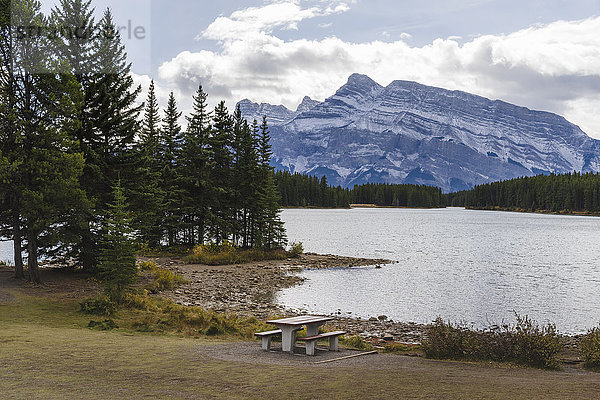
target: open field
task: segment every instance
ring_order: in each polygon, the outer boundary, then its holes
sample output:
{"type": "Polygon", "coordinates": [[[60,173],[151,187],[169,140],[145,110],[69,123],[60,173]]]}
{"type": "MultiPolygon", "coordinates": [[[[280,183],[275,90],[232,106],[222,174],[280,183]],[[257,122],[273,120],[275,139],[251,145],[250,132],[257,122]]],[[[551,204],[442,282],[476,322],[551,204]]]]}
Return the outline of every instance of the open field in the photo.
{"type": "MultiPolygon", "coordinates": [[[[94,286],[74,279],[67,287],[78,296],[60,292],[55,282],[36,287],[16,282],[3,270],[0,274],[0,290],[4,302],[0,306],[0,394],[6,399],[58,399],[71,398],[94,399],[126,398],[131,399],[154,398],[177,399],[246,398],[302,399],[325,398],[368,398],[539,399],[587,399],[600,397],[600,375],[568,366],[557,372],[519,368],[508,365],[435,361],[390,354],[380,354],[320,365],[312,364],[312,358],[259,351],[259,342],[246,343],[235,337],[212,339],[205,338],[195,339],[171,335],[145,334],[126,330],[98,331],[85,328],[91,317],[78,312],[77,298],[87,292],[86,286],[94,286]]],[[[322,360],[325,356],[316,356],[314,361],[322,360]]]]}

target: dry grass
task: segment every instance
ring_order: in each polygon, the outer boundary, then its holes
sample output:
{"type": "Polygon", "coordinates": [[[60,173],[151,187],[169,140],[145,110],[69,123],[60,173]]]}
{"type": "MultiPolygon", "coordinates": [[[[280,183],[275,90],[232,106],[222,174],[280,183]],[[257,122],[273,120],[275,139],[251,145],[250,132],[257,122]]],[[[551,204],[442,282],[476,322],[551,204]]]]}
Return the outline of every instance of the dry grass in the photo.
{"type": "Polygon", "coordinates": [[[556,372],[519,368],[495,364],[452,362],[444,362],[391,355],[373,356],[359,366],[351,367],[336,363],[298,367],[216,360],[208,356],[207,346],[240,339],[231,338],[183,337],[179,334],[137,333],[124,324],[117,330],[101,331],[86,328],[91,316],[78,312],[80,298],[38,295],[34,297],[25,295],[36,291],[25,287],[9,291],[15,301],[0,306],[0,397],[10,399],[111,399],[116,398],[139,399],[149,398],[172,399],[311,399],[315,398],[364,399],[406,398],[415,399],[587,399],[600,397],[600,382],[597,374],[578,370],[556,372]]]}

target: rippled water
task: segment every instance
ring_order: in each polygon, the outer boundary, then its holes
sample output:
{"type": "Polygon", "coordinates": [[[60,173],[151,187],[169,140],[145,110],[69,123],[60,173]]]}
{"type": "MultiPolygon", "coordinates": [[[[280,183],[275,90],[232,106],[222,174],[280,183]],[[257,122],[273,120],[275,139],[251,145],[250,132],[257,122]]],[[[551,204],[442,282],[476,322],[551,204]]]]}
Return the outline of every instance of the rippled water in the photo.
{"type": "Polygon", "coordinates": [[[12,263],[14,259],[13,252],[13,243],[11,242],[0,242],[0,261],[2,261],[12,263]]]}
{"type": "Polygon", "coordinates": [[[437,210],[389,209],[316,210],[285,209],[282,214],[291,241],[302,241],[306,251],[352,256],[386,258],[398,262],[379,269],[371,267],[305,271],[306,283],[280,292],[278,299],[281,304],[314,312],[329,314],[339,311],[362,317],[385,315],[395,320],[428,323],[438,316],[454,321],[462,321],[480,327],[504,321],[514,321],[514,312],[531,317],[539,322],[554,322],[562,333],[578,333],[596,325],[600,320],[600,218],[479,211],[451,208],[437,210]]]}

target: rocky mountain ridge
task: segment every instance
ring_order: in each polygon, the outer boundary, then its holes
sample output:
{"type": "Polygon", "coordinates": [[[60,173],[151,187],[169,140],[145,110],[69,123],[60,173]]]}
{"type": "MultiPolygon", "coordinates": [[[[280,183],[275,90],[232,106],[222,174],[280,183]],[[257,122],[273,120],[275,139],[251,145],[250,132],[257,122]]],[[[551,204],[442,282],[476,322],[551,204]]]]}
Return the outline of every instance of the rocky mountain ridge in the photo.
{"type": "Polygon", "coordinates": [[[274,158],[273,163],[277,168],[327,177],[330,183],[350,187],[356,184],[376,182],[426,184],[441,187],[445,192],[470,188],[477,184],[544,173],[587,172],[600,170],[600,141],[590,138],[579,128],[562,117],[552,113],[533,110],[459,91],[452,91],[407,81],[394,81],[385,88],[365,75],[355,74],[333,95],[321,103],[306,97],[296,111],[264,103],[260,105],[245,99],[239,103],[243,115],[251,121],[266,115],[271,129],[274,158]]]}

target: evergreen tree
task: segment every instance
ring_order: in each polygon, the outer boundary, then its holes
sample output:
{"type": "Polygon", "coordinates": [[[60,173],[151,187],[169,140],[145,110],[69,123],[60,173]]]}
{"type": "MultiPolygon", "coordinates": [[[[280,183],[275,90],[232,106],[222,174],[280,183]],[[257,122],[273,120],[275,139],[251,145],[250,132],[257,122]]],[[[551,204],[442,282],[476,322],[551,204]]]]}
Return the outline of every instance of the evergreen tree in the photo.
{"type": "MultiPolygon", "coordinates": [[[[2,209],[0,216],[1,236],[13,239],[15,271],[16,278],[24,278],[24,272],[22,254],[21,204],[23,184],[18,166],[22,163],[23,154],[22,149],[22,132],[17,129],[16,119],[17,103],[17,74],[15,74],[15,65],[16,27],[12,22],[11,0],[0,0],[0,125],[2,164],[0,187],[0,202],[2,209]]],[[[14,6],[18,6],[15,2],[14,6]]]]}
{"type": "Polygon", "coordinates": [[[127,209],[126,199],[119,180],[113,188],[114,198],[114,202],[109,205],[109,211],[106,219],[104,225],[106,233],[104,236],[100,257],[99,274],[111,298],[117,301],[121,300],[125,290],[130,287],[134,280],[137,273],[135,247],[133,236],[132,219],[127,209]]]}
{"type": "MultiPolygon", "coordinates": [[[[69,222],[74,210],[86,208],[78,183],[83,166],[83,158],[68,135],[77,125],[76,111],[80,98],[79,86],[72,75],[62,72],[60,62],[52,51],[52,44],[46,37],[39,35],[23,35],[12,42],[12,89],[14,93],[11,115],[14,130],[11,134],[19,144],[20,159],[9,168],[18,174],[18,194],[21,231],[25,233],[27,243],[29,276],[32,281],[39,282],[38,256],[56,245],[61,239],[56,233],[69,222]]],[[[12,23],[17,26],[47,26],[47,22],[40,10],[41,6],[39,2],[28,0],[14,0],[13,5],[12,23]]],[[[20,244],[20,240],[15,246],[15,252],[20,244]]]]}
{"type": "Polygon", "coordinates": [[[147,99],[145,105],[144,112],[144,119],[142,124],[141,141],[145,150],[151,159],[157,161],[159,152],[160,122],[159,107],[155,92],[155,85],[153,79],[150,85],[147,99]]]}
{"type": "Polygon", "coordinates": [[[130,193],[134,215],[135,226],[139,233],[141,242],[155,248],[160,245],[163,236],[162,221],[164,192],[160,188],[161,164],[162,159],[159,147],[160,132],[159,125],[160,121],[158,104],[155,93],[153,80],[147,97],[140,141],[137,147],[137,151],[134,155],[135,179],[130,186],[130,193]]]}
{"type": "Polygon", "coordinates": [[[177,233],[182,228],[183,216],[182,212],[183,206],[183,201],[185,190],[180,168],[183,138],[181,126],[178,121],[182,114],[178,110],[175,98],[173,92],[171,92],[169,98],[163,121],[160,139],[161,154],[162,154],[160,187],[164,194],[164,201],[163,222],[166,232],[169,247],[175,245],[177,241],[177,233]]]}
{"type": "Polygon", "coordinates": [[[90,117],[91,135],[84,139],[86,162],[85,176],[82,182],[89,198],[93,201],[94,209],[85,220],[80,243],[82,262],[85,270],[93,272],[97,264],[96,256],[102,233],[100,229],[99,218],[107,212],[107,206],[111,198],[112,186],[118,176],[122,176],[124,189],[133,193],[129,201],[135,202],[134,194],[138,169],[136,163],[136,155],[132,145],[139,126],[137,119],[142,106],[136,106],[136,100],[142,87],[135,88],[131,74],[131,65],[127,63],[125,50],[113,21],[110,11],[106,10],[100,24],[93,45],[94,62],[92,66],[94,73],[90,82],[90,96],[88,102],[90,117]]]}
{"type": "Polygon", "coordinates": [[[260,165],[258,161],[257,148],[257,144],[253,132],[257,132],[257,125],[255,120],[252,129],[251,129],[247,122],[242,116],[239,105],[234,114],[234,127],[233,131],[234,137],[233,141],[234,165],[232,184],[233,204],[235,205],[236,213],[234,242],[244,247],[251,247],[254,239],[251,228],[259,206],[258,195],[259,188],[257,179],[260,175],[260,165]]]}
{"type": "Polygon", "coordinates": [[[260,213],[257,219],[257,245],[261,247],[271,248],[282,247],[287,243],[287,240],[282,222],[279,217],[281,210],[279,203],[279,194],[274,179],[273,168],[270,164],[272,156],[272,148],[270,144],[270,134],[267,123],[266,117],[263,117],[263,121],[260,127],[258,142],[258,153],[260,162],[259,195],[259,205],[260,213]]]}
{"type": "Polygon", "coordinates": [[[232,205],[232,199],[231,174],[233,158],[231,151],[230,145],[232,141],[233,121],[225,105],[225,101],[221,101],[214,110],[213,123],[211,133],[208,138],[207,147],[209,151],[211,163],[210,178],[210,203],[211,213],[210,234],[213,239],[219,244],[230,238],[233,228],[234,211],[232,205]]]}
{"type": "Polygon", "coordinates": [[[96,24],[93,15],[95,10],[91,5],[91,0],[60,0],[59,4],[53,8],[51,15],[51,23],[58,33],[56,51],[57,55],[69,65],[70,70],[79,84],[83,98],[77,109],[78,126],[71,133],[72,138],[77,142],[87,161],[81,179],[81,183],[92,206],[81,211],[75,217],[79,220],[68,226],[68,234],[73,237],[64,243],[71,246],[66,256],[78,258],[86,270],[93,271],[95,265],[98,235],[93,226],[95,217],[91,211],[98,206],[93,203],[99,196],[94,183],[103,181],[97,163],[98,158],[97,153],[98,148],[96,136],[97,132],[92,124],[93,114],[91,99],[95,95],[93,82],[99,72],[95,66],[97,60],[95,48],[97,48],[99,37],[95,35],[96,24]]]}
{"type": "Polygon", "coordinates": [[[212,128],[211,123],[211,114],[208,110],[207,95],[200,85],[193,99],[193,112],[187,118],[188,126],[183,136],[183,140],[180,161],[177,167],[182,180],[183,194],[181,203],[184,220],[182,226],[186,243],[191,246],[204,243],[212,216],[211,204],[209,196],[210,182],[210,172],[213,165],[212,158],[212,151],[208,144],[212,128]]]}

